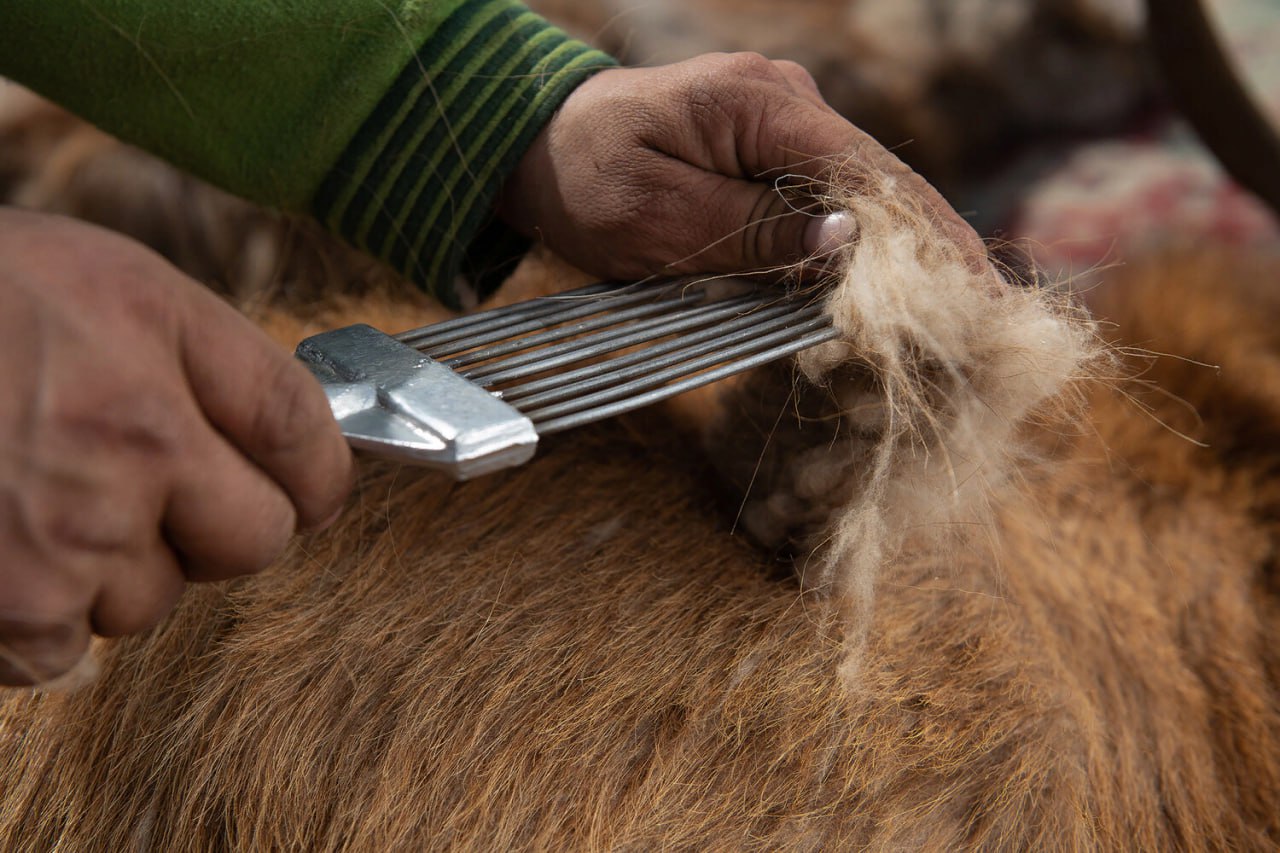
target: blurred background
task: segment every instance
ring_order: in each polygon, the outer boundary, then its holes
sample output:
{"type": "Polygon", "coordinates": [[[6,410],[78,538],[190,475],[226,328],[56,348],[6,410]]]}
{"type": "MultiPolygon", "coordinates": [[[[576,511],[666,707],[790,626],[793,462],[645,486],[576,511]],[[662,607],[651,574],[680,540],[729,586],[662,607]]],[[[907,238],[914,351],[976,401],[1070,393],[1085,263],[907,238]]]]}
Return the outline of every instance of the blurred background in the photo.
{"type": "MultiPolygon", "coordinates": [[[[1141,254],[1189,245],[1280,248],[1280,225],[1264,204],[1230,180],[1174,106],[1148,40],[1145,0],[528,0],[537,11],[630,64],[658,64],[713,51],[751,50],[799,62],[813,74],[828,102],[934,182],[983,236],[1021,248],[1005,257],[1029,257],[1042,279],[1088,285],[1101,270],[1141,254]]],[[[391,274],[315,235],[312,225],[251,208],[83,125],[11,84],[0,81],[0,201],[65,213],[116,228],[158,249],[190,274],[241,301],[289,297],[302,306],[339,280],[350,291],[391,274]]],[[[1213,28],[1257,103],[1280,128],[1280,0],[1205,0],[1213,28]]],[[[1215,120],[1231,130],[1236,118],[1228,113],[1215,120]]],[[[1280,143],[1274,141],[1271,163],[1280,163],[1280,143]]],[[[1183,64],[1198,73],[1197,58],[1183,64]]]]}
{"type": "MultiPolygon", "coordinates": [[[[812,72],[827,100],[936,184],[982,235],[1023,243],[1046,278],[1087,280],[1092,272],[1136,254],[1204,240],[1231,245],[1279,245],[1280,229],[1265,205],[1232,183],[1175,109],[1148,44],[1144,0],[532,0],[537,10],[631,64],[665,63],[709,51],[753,50],[799,62],[812,72]]],[[[1280,126],[1280,0],[1206,0],[1214,28],[1256,100],[1280,126]]]]}

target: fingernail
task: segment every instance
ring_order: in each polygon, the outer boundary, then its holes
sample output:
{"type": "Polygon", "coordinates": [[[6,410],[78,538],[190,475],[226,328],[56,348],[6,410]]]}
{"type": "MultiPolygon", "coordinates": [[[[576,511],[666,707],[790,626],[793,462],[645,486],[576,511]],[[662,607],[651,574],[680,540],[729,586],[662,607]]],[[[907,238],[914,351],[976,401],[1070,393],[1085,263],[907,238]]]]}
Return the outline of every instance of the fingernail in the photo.
{"type": "Polygon", "coordinates": [[[804,235],[805,251],[811,256],[824,257],[850,244],[856,237],[857,227],[853,215],[847,211],[839,211],[828,215],[811,220],[806,227],[804,235]]]}

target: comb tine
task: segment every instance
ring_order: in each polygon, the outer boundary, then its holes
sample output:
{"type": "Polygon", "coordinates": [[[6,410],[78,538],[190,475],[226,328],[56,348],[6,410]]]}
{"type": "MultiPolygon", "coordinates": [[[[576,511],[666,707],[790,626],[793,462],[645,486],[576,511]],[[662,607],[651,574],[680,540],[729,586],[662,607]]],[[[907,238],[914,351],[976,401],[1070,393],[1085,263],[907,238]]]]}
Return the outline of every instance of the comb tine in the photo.
{"type": "Polygon", "coordinates": [[[501,390],[501,396],[505,401],[527,409],[540,408],[575,396],[639,378],[699,357],[722,351],[726,347],[752,342],[762,346],[775,339],[780,333],[801,334],[829,323],[820,313],[820,307],[813,306],[796,313],[777,312],[752,324],[723,325],[696,335],[686,335],[612,360],[589,366],[590,370],[555,375],[542,380],[501,390]]]}
{"type": "Polygon", "coordinates": [[[770,362],[837,337],[839,333],[834,327],[827,326],[768,349],[693,375],[667,385],[631,396],[602,403],[558,416],[542,413],[528,414],[540,435],[549,434],[606,418],[654,403],[770,362]]]}
{"type": "Polygon", "coordinates": [[[533,316],[513,316],[508,323],[489,325],[477,334],[454,334],[442,345],[419,348],[434,359],[441,360],[478,347],[551,328],[563,323],[608,311],[615,311],[620,307],[653,301],[655,293],[651,288],[644,291],[619,292],[587,297],[582,300],[566,300],[556,297],[546,297],[552,301],[553,310],[543,311],[533,316]]]}
{"type": "Polygon", "coordinates": [[[616,282],[600,282],[552,295],[510,305],[486,310],[402,332],[392,337],[400,342],[420,349],[440,345],[470,334],[474,334],[496,328],[517,318],[524,320],[554,312],[564,307],[564,303],[579,297],[594,296],[635,287],[631,284],[616,282]]]}
{"type": "MultiPolygon", "coordinates": [[[[687,303],[702,301],[706,294],[700,291],[651,302],[651,294],[645,294],[646,304],[615,310],[622,300],[612,301],[611,305],[600,306],[594,311],[573,317],[582,321],[567,325],[558,325],[538,333],[510,340],[508,335],[503,335],[503,342],[479,349],[471,350],[456,356],[443,358],[442,362],[454,369],[540,346],[592,331],[659,314],[693,310],[687,303]]],[[[550,323],[542,323],[539,327],[544,328],[550,323]]]]}
{"type": "Polygon", "coordinates": [[[501,384],[678,332],[703,326],[740,314],[746,309],[760,305],[763,301],[759,295],[753,294],[737,298],[700,306],[680,315],[650,318],[507,358],[494,360],[475,368],[460,371],[465,377],[482,385],[501,384]]]}
{"type": "MultiPolygon", "coordinates": [[[[793,328],[784,328],[766,335],[753,337],[729,346],[716,345],[710,352],[686,359],[651,372],[645,367],[639,367],[619,377],[605,376],[601,379],[625,379],[621,383],[583,394],[579,388],[572,385],[563,389],[561,393],[573,395],[570,399],[544,406],[531,404],[526,400],[513,403],[536,424],[616,401],[664,384],[723,364],[741,359],[786,346],[797,339],[807,337],[793,328]],[[635,373],[635,378],[625,378],[635,373]]],[[[829,327],[829,318],[821,317],[808,322],[817,328],[806,329],[808,334],[835,333],[829,327]]]]}
{"type": "Polygon", "coordinates": [[[571,300],[559,300],[527,315],[500,316],[481,326],[478,330],[464,329],[449,335],[441,342],[430,342],[417,346],[427,355],[438,360],[485,345],[542,330],[566,322],[623,306],[652,299],[651,294],[615,294],[607,293],[598,298],[588,297],[585,301],[571,300]]]}

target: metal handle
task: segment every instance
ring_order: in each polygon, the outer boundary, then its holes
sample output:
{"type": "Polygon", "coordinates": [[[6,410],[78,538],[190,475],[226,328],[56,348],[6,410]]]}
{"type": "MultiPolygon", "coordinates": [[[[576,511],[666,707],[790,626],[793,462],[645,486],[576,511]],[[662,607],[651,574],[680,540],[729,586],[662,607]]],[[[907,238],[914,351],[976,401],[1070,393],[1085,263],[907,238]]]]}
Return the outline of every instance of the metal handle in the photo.
{"type": "Polygon", "coordinates": [[[307,338],[298,345],[296,355],[322,383],[336,419],[352,446],[384,457],[441,469],[462,480],[526,462],[534,453],[538,438],[533,423],[519,411],[414,349],[366,325],[355,325],[307,338]]]}

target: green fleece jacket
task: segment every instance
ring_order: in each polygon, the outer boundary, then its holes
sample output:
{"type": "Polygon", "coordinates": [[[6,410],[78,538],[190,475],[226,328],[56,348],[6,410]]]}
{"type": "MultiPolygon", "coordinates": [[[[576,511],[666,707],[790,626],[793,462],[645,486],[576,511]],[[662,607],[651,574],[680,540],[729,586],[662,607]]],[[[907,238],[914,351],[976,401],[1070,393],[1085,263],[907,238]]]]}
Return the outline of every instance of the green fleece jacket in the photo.
{"type": "Polygon", "coordinates": [[[520,252],[519,239],[492,221],[495,195],[539,130],[576,85],[614,60],[571,39],[513,0],[169,0],[3,0],[0,4],[0,74],[21,82],[117,135],[254,202],[292,212],[308,212],[356,246],[385,260],[453,306],[466,296],[459,284],[487,293],[520,252]]]}

